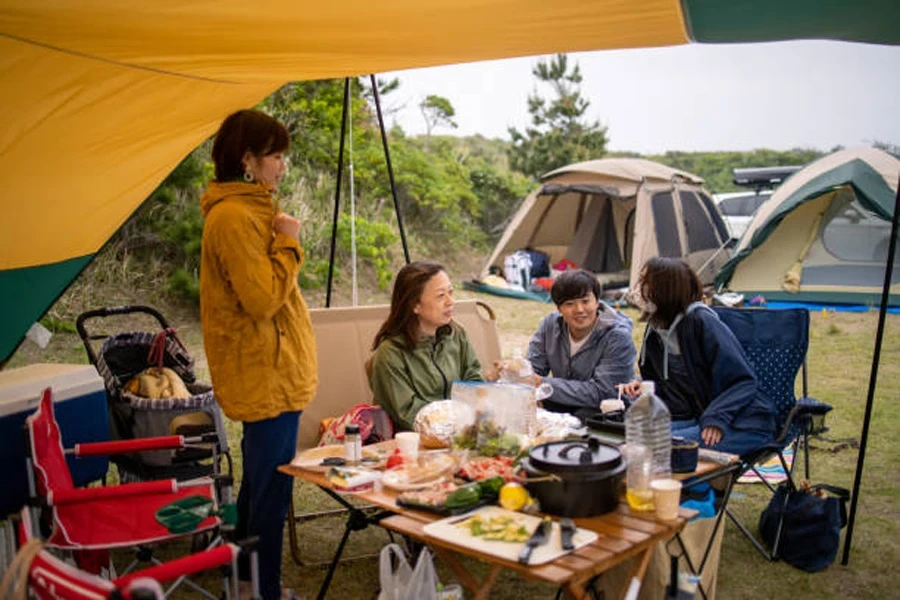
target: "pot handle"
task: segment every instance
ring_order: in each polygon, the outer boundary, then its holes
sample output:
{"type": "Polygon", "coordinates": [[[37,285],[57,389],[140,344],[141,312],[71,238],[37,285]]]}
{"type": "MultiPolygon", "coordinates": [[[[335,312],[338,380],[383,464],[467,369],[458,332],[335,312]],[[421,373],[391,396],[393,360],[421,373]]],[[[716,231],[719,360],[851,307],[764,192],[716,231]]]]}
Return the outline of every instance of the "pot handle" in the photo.
{"type": "Polygon", "coordinates": [[[560,450],[559,456],[563,458],[568,458],[568,453],[575,448],[580,448],[582,452],[578,459],[580,464],[587,464],[592,462],[592,456],[593,452],[590,443],[586,444],[583,442],[574,442],[567,445],[560,450]]]}

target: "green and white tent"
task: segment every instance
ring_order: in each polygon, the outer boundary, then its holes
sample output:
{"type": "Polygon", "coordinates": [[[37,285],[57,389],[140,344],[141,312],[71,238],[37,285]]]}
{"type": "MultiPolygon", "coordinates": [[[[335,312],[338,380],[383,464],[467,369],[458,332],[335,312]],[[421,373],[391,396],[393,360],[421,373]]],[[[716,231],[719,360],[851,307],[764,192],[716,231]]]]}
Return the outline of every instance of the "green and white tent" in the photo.
{"type": "MultiPolygon", "coordinates": [[[[759,208],[730,260],[722,267],[716,279],[717,287],[730,289],[749,296],[762,295],[768,300],[806,302],[865,304],[878,305],[882,291],[893,210],[900,173],[900,160],[876,148],[841,150],[820,159],[793,175],[759,208]]],[[[889,305],[900,306],[900,275],[895,267],[891,283],[889,305]]]]}

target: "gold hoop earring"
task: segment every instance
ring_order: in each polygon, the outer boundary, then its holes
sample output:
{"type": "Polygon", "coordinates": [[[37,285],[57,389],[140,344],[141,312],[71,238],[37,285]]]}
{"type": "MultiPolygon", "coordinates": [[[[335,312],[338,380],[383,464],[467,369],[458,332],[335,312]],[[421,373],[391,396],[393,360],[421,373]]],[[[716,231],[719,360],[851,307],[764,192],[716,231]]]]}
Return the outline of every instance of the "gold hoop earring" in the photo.
{"type": "Polygon", "coordinates": [[[246,166],[243,174],[243,178],[245,182],[251,183],[255,180],[253,175],[247,167],[246,166]]]}

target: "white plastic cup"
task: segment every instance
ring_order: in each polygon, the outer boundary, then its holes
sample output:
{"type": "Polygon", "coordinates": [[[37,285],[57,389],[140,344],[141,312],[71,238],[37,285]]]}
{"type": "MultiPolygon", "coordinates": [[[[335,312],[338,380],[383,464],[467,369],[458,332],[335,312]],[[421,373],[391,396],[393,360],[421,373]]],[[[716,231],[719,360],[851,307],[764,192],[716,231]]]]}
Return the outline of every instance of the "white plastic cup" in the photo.
{"type": "Polygon", "coordinates": [[[416,432],[398,432],[395,436],[396,443],[402,454],[407,458],[414,461],[418,459],[419,446],[420,442],[420,435],[416,432]]]}
{"type": "Polygon", "coordinates": [[[679,511],[679,507],[682,484],[680,481],[672,479],[659,479],[651,482],[650,486],[653,492],[655,508],[658,518],[664,520],[673,520],[677,518],[679,511]]]}

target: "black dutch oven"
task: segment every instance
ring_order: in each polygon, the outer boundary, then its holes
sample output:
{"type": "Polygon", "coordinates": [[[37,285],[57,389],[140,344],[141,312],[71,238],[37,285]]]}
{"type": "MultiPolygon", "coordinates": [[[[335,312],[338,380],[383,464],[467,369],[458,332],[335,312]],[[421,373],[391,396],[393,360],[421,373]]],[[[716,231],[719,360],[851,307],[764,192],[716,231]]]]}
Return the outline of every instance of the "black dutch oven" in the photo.
{"type": "Polygon", "coordinates": [[[539,445],[530,450],[528,457],[522,459],[521,465],[527,475],[526,488],[539,501],[542,512],[569,517],[584,517],[598,515],[613,511],[618,505],[626,466],[619,448],[601,443],[597,438],[592,437],[587,440],[550,442],[539,445]]]}

